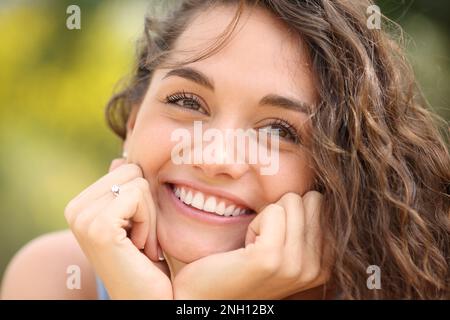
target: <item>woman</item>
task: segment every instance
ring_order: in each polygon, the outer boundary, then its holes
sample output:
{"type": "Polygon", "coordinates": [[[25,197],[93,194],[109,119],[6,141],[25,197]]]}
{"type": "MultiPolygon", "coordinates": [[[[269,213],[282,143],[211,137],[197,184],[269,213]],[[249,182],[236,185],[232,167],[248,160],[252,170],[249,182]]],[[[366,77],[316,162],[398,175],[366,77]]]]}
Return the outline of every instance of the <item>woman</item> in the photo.
{"type": "MultiPolygon", "coordinates": [[[[448,150],[434,116],[428,111],[400,50],[382,30],[368,28],[366,24],[368,1],[216,1],[186,0],[161,23],[148,19],[133,78],[124,90],[112,98],[107,108],[107,118],[111,127],[124,141],[125,158],[113,161],[110,172],[82,192],[67,205],[65,215],[72,231],[48,235],[32,242],[15,257],[6,274],[2,294],[4,298],[96,298],[96,283],[113,298],[123,299],[297,299],[316,298],[369,299],[390,298],[449,299],[450,248],[449,199],[450,161],[448,150]],[[277,170],[272,174],[262,175],[261,162],[175,162],[173,133],[180,128],[193,134],[195,123],[216,131],[250,129],[262,136],[277,137],[277,170]],[[70,265],[80,266],[82,278],[81,290],[68,290],[66,269],[70,265]],[[379,281],[372,287],[367,280],[375,264],[379,281]]],[[[225,159],[229,150],[218,148],[213,155],[225,159]]],[[[190,147],[182,150],[183,156],[195,150],[190,147]]]]}

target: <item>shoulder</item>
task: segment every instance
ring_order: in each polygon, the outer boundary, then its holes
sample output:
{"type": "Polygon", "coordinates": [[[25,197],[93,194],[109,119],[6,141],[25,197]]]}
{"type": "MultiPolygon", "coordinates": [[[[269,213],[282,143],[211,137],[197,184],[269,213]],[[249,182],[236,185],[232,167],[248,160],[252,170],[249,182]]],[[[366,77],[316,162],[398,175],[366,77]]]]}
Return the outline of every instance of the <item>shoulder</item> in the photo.
{"type": "Polygon", "coordinates": [[[1,288],[1,299],[96,299],[96,290],[95,275],[93,270],[70,230],[65,230],[43,235],[31,241],[22,248],[13,258],[6,269],[1,288]],[[75,288],[67,284],[71,281],[70,277],[74,275],[74,269],[79,275],[80,285],[79,289],[75,288]]]}

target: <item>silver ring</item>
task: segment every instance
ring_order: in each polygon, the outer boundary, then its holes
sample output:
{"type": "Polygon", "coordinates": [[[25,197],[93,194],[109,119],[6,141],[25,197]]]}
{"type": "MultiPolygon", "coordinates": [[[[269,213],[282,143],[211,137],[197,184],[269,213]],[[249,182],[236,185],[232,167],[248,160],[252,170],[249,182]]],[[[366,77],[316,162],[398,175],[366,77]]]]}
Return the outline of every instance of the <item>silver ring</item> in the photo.
{"type": "Polygon", "coordinates": [[[111,187],[111,191],[114,195],[115,196],[117,197],[119,195],[120,191],[120,186],[118,185],[114,185],[111,187]]]}

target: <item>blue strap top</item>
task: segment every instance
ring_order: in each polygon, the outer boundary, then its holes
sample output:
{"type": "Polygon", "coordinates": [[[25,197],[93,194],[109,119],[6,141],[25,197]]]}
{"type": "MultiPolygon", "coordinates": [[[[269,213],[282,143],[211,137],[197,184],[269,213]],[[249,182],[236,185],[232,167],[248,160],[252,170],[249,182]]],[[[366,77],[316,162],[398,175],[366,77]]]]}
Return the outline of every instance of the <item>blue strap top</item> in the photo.
{"type": "Polygon", "coordinates": [[[110,298],[106,289],[103,283],[99,277],[97,276],[96,275],[96,280],[97,296],[98,300],[110,300],[110,298]]]}

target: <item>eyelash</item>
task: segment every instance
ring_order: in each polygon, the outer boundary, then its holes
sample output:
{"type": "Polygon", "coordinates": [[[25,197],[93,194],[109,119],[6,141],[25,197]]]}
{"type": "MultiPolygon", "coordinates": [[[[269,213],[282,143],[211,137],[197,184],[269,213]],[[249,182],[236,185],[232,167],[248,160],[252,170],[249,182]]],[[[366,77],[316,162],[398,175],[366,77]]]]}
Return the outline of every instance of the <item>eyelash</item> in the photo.
{"type": "Polygon", "coordinates": [[[289,140],[291,142],[295,144],[299,144],[301,141],[300,137],[297,131],[294,126],[289,123],[288,121],[278,118],[272,122],[265,126],[267,127],[270,126],[280,127],[291,136],[289,138],[280,136],[283,139],[289,140]]]}
{"type": "MultiPolygon", "coordinates": [[[[195,95],[191,93],[188,93],[184,91],[179,92],[169,95],[167,95],[164,102],[170,104],[174,104],[179,107],[188,109],[200,112],[204,114],[208,114],[204,107],[202,107],[200,99],[195,95]],[[176,104],[181,100],[189,100],[199,107],[197,108],[187,107],[183,105],[176,104]],[[201,108],[204,111],[200,111],[201,108]]],[[[300,137],[297,131],[294,126],[290,124],[287,120],[282,119],[278,118],[271,123],[266,126],[276,126],[280,127],[287,132],[290,138],[280,137],[287,140],[295,144],[300,144],[300,137]]]]}
{"type": "Polygon", "coordinates": [[[178,92],[176,93],[171,95],[167,95],[165,99],[165,103],[178,105],[177,106],[179,107],[188,109],[201,112],[202,113],[207,114],[209,114],[208,113],[202,105],[201,101],[198,97],[191,93],[187,93],[183,90],[182,92],[178,92]],[[184,105],[180,105],[176,103],[180,101],[181,100],[189,100],[199,107],[197,108],[187,107],[184,105]],[[200,111],[200,109],[203,109],[203,111],[200,111]]]}

